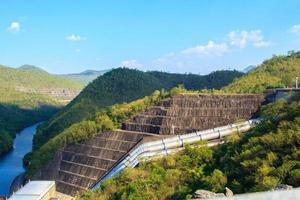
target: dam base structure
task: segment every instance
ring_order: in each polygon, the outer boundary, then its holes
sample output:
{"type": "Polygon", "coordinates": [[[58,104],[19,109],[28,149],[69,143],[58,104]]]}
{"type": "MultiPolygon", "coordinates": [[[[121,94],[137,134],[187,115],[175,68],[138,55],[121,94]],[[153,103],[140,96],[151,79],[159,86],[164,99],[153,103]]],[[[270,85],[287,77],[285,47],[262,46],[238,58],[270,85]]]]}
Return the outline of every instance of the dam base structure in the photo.
{"type": "Polygon", "coordinates": [[[231,124],[241,120],[249,120],[258,112],[261,105],[265,100],[265,96],[261,94],[178,94],[160,101],[148,109],[141,112],[124,122],[120,130],[109,131],[100,133],[93,137],[78,144],[69,145],[57,152],[53,160],[47,164],[35,175],[34,179],[43,180],[55,180],[57,191],[74,196],[79,192],[92,188],[130,153],[144,143],[174,137],[174,135],[181,135],[201,131],[231,124]]]}

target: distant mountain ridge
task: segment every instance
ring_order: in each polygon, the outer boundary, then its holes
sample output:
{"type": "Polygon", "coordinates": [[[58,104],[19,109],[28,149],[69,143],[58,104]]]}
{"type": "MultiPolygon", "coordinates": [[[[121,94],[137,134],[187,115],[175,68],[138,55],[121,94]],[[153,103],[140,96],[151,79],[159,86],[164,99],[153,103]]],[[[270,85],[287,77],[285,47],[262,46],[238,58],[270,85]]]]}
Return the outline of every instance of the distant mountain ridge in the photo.
{"type": "MultiPolygon", "coordinates": [[[[1,65],[0,68],[0,89],[5,89],[13,90],[19,92],[31,94],[37,94],[44,95],[59,101],[61,100],[64,101],[68,100],[69,101],[75,97],[80,91],[83,87],[83,84],[77,82],[53,75],[42,69],[38,67],[31,65],[24,65],[18,68],[13,68],[1,65]]],[[[1,102],[1,96],[0,99],[1,102]]]]}
{"type": "Polygon", "coordinates": [[[250,71],[255,68],[257,67],[254,65],[250,65],[248,66],[241,71],[244,73],[246,73],[250,71]]]}
{"type": "Polygon", "coordinates": [[[100,76],[109,71],[111,70],[110,69],[106,70],[86,70],[82,72],[79,73],[63,74],[57,76],[63,77],[67,79],[79,82],[85,85],[86,85],[91,82],[99,76],[100,76]]]}
{"type": "Polygon", "coordinates": [[[17,68],[19,70],[28,71],[37,72],[50,74],[45,70],[43,70],[43,69],[33,65],[32,65],[27,64],[23,65],[17,68]]]}

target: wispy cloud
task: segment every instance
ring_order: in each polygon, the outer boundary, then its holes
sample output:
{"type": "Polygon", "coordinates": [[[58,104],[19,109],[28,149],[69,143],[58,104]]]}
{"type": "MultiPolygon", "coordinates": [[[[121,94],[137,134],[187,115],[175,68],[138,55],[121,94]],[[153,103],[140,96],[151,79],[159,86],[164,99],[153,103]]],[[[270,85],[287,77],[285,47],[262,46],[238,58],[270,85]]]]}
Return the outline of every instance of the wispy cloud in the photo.
{"type": "Polygon", "coordinates": [[[79,36],[81,35],[72,34],[66,37],[67,40],[77,42],[77,41],[86,40],[86,38],[79,36]]]}
{"type": "Polygon", "coordinates": [[[139,68],[143,66],[143,65],[138,62],[137,60],[133,59],[129,60],[125,60],[120,63],[121,68],[122,67],[133,68],[139,68]]]}
{"type": "Polygon", "coordinates": [[[298,25],[295,25],[290,28],[290,32],[294,33],[295,34],[299,34],[300,36],[300,24],[296,24],[298,25]]]}
{"type": "Polygon", "coordinates": [[[242,30],[244,31],[231,31],[228,35],[230,42],[230,43],[232,46],[236,46],[240,48],[244,48],[248,46],[248,45],[252,45],[254,47],[259,48],[266,47],[270,46],[271,43],[269,41],[265,41],[262,33],[261,30],[252,30],[248,31],[242,30]]]}
{"type": "Polygon", "coordinates": [[[224,60],[229,60],[224,56],[228,55],[230,57],[235,50],[244,51],[247,47],[258,48],[269,47],[272,43],[266,40],[265,39],[261,30],[245,30],[241,31],[232,31],[224,35],[224,39],[220,41],[216,41],[210,40],[205,43],[183,49],[178,51],[165,54],[152,61],[151,65],[157,68],[166,67],[171,68],[175,71],[182,71],[187,69],[204,72],[208,71],[217,70],[221,65],[224,69],[224,60]]]}
{"type": "Polygon", "coordinates": [[[21,29],[20,23],[15,21],[13,23],[12,21],[10,25],[7,29],[8,31],[14,33],[19,32],[21,29]]]}
{"type": "Polygon", "coordinates": [[[198,45],[194,47],[188,48],[181,51],[181,53],[186,55],[205,56],[222,56],[228,49],[228,47],[226,43],[216,43],[213,41],[207,41],[209,42],[205,45],[198,45]]]}

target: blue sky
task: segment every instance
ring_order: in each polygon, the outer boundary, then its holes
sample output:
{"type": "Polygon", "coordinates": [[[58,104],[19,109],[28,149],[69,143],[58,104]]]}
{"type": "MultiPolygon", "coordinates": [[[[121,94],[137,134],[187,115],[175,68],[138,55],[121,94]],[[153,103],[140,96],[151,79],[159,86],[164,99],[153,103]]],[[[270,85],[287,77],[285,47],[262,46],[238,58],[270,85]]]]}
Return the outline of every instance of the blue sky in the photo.
{"type": "Polygon", "coordinates": [[[46,1],[32,0],[1,0],[0,5],[0,64],[16,67],[25,64],[31,64],[39,66],[52,73],[62,73],[79,72],[89,68],[98,70],[121,66],[133,67],[143,70],[159,70],[171,72],[206,74],[219,69],[242,69],[250,65],[256,65],[275,54],[285,54],[288,50],[300,50],[300,0],[274,0],[270,1],[254,0],[161,0],[93,0],[50,0],[46,1]]]}

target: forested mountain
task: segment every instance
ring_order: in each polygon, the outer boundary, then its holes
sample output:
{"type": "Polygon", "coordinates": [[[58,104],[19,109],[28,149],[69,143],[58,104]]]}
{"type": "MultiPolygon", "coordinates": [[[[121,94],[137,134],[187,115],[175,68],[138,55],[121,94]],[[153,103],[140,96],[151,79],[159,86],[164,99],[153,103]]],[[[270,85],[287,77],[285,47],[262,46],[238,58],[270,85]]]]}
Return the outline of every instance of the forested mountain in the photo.
{"type": "Polygon", "coordinates": [[[171,200],[191,199],[193,192],[198,189],[205,189],[210,191],[223,193],[226,186],[230,188],[235,193],[253,192],[270,190],[280,184],[288,184],[296,187],[300,187],[300,97],[298,94],[288,101],[284,100],[262,107],[261,116],[265,119],[261,124],[244,134],[236,134],[226,139],[224,144],[211,148],[202,143],[197,144],[192,147],[187,145],[181,152],[148,162],[141,163],[139,167],[133,169],[129,168],[126,169],[118,175],[104,182],[98,190],[94,192],[90,191],[84,193],[77,199],[88,200],[99,200],[140,199],[171,200]]]}
{"type": "Polygon", "coordinates": [[[39,68],[34,66],[26,65],[16,69],[0,65],[0,142],[0,154],[1,154],[11,148],[12,143],[12,139],[17,131],[36,122],[46,120],[56,112],[65,103],[64,101],[68,100],[78,93],[83,86],[75,82],[54,76],[39,68]]]}
{"type": "Polygon", "coordinates": [[[186,89],[191,90],[198,90],[206,88],[207,89],[219,89],[223,87],[232,81],[242,76],[244,74],[243,73],[236,71],[222,70],[224,71],[219,71],[213,72],[207,75],[202,75],[204,76],[193,74],[183,74],[169,73],[153,71],[148,73],[152,75],[158,79],[163,85],[165,89],[170,89],[179,84],[183,84],[186,89]]]}
{"type": "Polygon", "coordinates": [[[58,75],[58,76],[71,80],[76,81],[85,85],[86,85],[91,82],[99,76],[100,76],[109,71],[111,70],[99,70],[101,71],[93,70],[86,70],[80,73],[66,74],[62,74],[58,75]]]}
{"type": "MultiPolygon", "coordinates": [[[[299,176],[299,126],[299,95],[289,100],[281,101],[262,108],[261,114],[266,120],[256,128],[243,135],[237,135],[229,138],[224,145],[211,149],[202,145],[191,148],[187,147],[184,151],[177,154],[154,162],[142,164],[140,168],[127,170],[118,176],[104,183],[100,190],[95,193],[91,192],[83,194],[82,199],[129,199],[133,197],[150,197],[154,199],[179,199],[190,198],[190,194],[196,189],[201,188],[221,192],[227,185],[236,193],[267,190],[281,183],[285,183],[300,187],[299,176]]],[[[122,104],[150,94],[155,90],[168,89],[182,83],[190,90],[200,90],[206,88],[212,88],[219,89],[234,80],[230,85],[217,92],[244,93],[248,92],[253,93],[262,92],[266,89],[278,86],[292,86],[294,77],[298,76],[299,68],[299,53],[293,52],[286,56],[277,56],[273,57],[241,77],[241,73],[227,71],[215,72],[206,76],[202,76],[190,74],[172,74],[160,72],[144,72],[123,68],[118,68],[106,73],[95,80],[84,89],[81,94],[51,119],[39,127],[38,133],[35,138],[35,150],[26,156],[25,161],[29,166],[26,176],[31,177],[45,162],[52,158],[58,148],[89,138],[98,131],[110,130],[114,128],[118,128],[118,124],[138,111],[146,108],[158,99],[164,98],[164,91],[155,93],[149,97],[126,104],[122,104]]]]}
{"type": "Polygon", "coordinates": [[[175,74],[160,72],[144,72],[136,70],[124,68],[119,68],[110,71],[99,77],[90,84],[69,104],[60,112],[47,122],[40,126],[36,135],[34,138],[34,147],[37,148],[53,137],[61,132],[65,129],[73,124],[91,116],[99,109],[118,103],[129,102],[142,97],[149,95],[156,90],[165,89],[169,89],[180,84],[184,84],[187,89],[196,90],[207,88],[214,88],[218,89],[230,83],[236,78],[240,77],[242,73],[235,71],[222,71],[214,72],[208,75],[203,76],[191,74],[175,74]]]}
{"type": "MultiPolygon", "coordinates": [[[[296,187],[300,187],[300,97],[298,93],[289,99],[284,99],[261,107],[260,115],[264,120],[261,124],[244,134],[238,134],[228,137],[223,145],[210,148],[202,143],[192,147],[186,146],[184,150],[176,154],[148,162],[141,163],[139,167],[132,169],[127,169],[115,177],[104,182],[96,192],[87,191],[78,198],[83,200],[128,199],[190,199],[193,192],[198,189],[206,189],[215,192],[224,192],[224,188],[228,187],[235,193],[244,193],[270,190],[280,184],[288,184],[296,187]]],[[[291,52],[286,56],[274,56],[232,83],[219,92],[224,93],[228,92],[249,93],[260,93],[269,88],[294,86],[295,77],[300,76],[300,52],[291,52]]]]}
{"type": "Polygon", "coordinates": [[[272,58],[265,61],[263,63],[252,70],[239,79],[238,79],[228,86],[223,89],[227,92],[250,93],[260,93],[269,88],[284,87],[295,87],[295,78],[300,76],[300,52],[289,52],[288,56],[273,56],[272,58]]]}
{"type": "MultiPolygon", "coordinates": [[[[19,68],[13,68],[1,65],[0,66],[0,88],[9,88],[18,91],[24,89],[20,92],[34,93],[38,93],[44,89],[49,88],[54,90],[60,88],[65,88],[71,90],[79,90],[83,88],[82,84],[62,78],[51,74],[37,67],[29,65],[24,65],[19,68]]],[[[48,95],[51,96],[51,94],[48,95]]]]}

